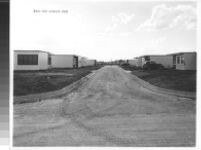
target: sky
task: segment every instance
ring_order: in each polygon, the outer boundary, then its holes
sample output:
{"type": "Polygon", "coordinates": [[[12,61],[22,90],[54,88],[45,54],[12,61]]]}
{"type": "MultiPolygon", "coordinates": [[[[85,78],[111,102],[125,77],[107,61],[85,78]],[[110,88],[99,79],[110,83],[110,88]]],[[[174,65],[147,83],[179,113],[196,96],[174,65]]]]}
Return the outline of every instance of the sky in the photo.
{"type": "Polygon", "coordinates": [[[12,50],[43,50],[58,54],[74,54],[102,61],[107,61],[119,59],[131,59],[138,56],[148,54],[167,54],[177,52],[196,51],[196,2],[184,2],[180,1],[176,2],[158,1],[138,1],[101,1],[91,2],[93,1],[76,2],[65,0],[15,0],[12,5],[11,18],[11,44],[12,50]]]}

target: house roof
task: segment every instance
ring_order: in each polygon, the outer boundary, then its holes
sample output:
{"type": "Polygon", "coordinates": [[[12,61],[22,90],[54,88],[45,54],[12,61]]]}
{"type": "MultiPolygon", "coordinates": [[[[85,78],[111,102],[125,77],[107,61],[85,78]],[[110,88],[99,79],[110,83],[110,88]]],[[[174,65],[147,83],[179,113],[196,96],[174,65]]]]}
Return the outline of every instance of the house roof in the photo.
{"type": "Polygon", "coordinates": [[[164,57],[169,55],[141,55],[143,56],[135,57],[136,58],[137,58],[149,56],[158,57],[164,57]]]}
{"type": "Polygon", "coordinates": [[[78,55],[70,54],[51,54],[54,56],[76,56],[78,55]]]}
{"type": "Polygon", "coordinates": [[[70,54],[53,54],[47,51],[39,50],[13,50],[16,52],[41,52],[46,53],[57,56],[76,56],[78,55],[70,54]]]}
{"type": "Polygon", "coordinates": [[[41,52],[51,54],[51,53],[46,51],[40,50],[13,50],[16,52],[41,52]]]}
{"type": "Polygon", "coordinates": [[[188,54],[192,54],[197,52],[176,52],[178,53],[174,53],[163,55],[144,55],[136,57],[133,57],[136,59],[141,58],[147,56],[161,57],[169,56],[174,55],[188,54]]]}
{"type": "Polygon", "coordinates": [[[187,54],[191,54],[195,53],[196,54],[195,50],[194,52],[182,52],[167,54],[170,55],[176,55],[187,54]]]}

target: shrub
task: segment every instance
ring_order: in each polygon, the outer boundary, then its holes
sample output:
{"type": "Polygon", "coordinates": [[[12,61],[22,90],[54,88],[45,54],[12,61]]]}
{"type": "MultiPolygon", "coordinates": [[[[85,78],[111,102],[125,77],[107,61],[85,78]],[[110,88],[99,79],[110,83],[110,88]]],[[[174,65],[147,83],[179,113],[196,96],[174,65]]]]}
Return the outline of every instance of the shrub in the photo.
{"type": "Polygon", "coordinates": [[[162,64],[158,64],[152,61],[151,62],[147,62],[147,63],[143,65],[143,69],[148,70],[153,70],[164,69],[164,66],[162,64]]]}
{"type": "Polygon", "coordinates": [[[130,64],[128,63],[122,63],[121,66],[126,67],[130,67],[130,64]]]}

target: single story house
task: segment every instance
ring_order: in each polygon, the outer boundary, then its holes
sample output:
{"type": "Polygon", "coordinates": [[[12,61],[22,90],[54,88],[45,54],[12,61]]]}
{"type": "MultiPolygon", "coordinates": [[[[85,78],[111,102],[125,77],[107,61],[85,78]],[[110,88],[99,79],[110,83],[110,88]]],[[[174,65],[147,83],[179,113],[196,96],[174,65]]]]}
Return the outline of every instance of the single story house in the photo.
{"type": "Polygon", "coordinates": [[[169,54],[173,56],[173,67],[178,70],[196,70],[196,52],[179,52],[181,53],[169,54]]]}
{"type": "Polygon", "coordinates": [[[55,55],[51,55],[51,67],[54,68],[78,68],[78,56],[74,55],[62,55],[64,54],[60,55],[56,54],[58,55],[53,54],[55,55]]]}
{"type": "Polygon", "coordinates": [[[155,62],[155,63],[163,65],[165,68],[172,68],[173,66],[173,56],[169,55],[143,55],[145,56],[141,56],[136,59],[138,59],[138,63],[137,63],[139,67],[144,67],[142,66],[148,62],[155,62]]]}
{"type": "Polygon", "coordinates": [[[14,70],[43,70],[47,69],[51,67],[51,54],[48,52],[43,51],[39,50],[15,50],[14,53],[14,70]]]}

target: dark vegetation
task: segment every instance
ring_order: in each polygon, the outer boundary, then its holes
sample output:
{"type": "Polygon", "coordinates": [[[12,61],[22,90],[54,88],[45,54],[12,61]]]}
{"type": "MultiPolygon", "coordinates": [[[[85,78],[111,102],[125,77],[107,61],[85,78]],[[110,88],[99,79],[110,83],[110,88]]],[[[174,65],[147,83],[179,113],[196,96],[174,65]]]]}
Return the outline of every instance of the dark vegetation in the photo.
{"type": "Polygon", "coordinates": [[[98,69],[102,66],[96,66],[92,67],[88,67],[76,69],[53,69],[37,71],[15,71],[14,74],[14,96],[19,96],[33,94],[58,90],[78,80],[87,75],[93,71],[98,69]]]}
{"type": "Polygon", "coordinates": [[[154,85],[159,87],[164,88],[182,91],[196,92],[196,71],[186,70],[179,70],[169,69],[165,69],[159,65],[157,65],[147,64],[145,68],[141,69],[137,67],[135,67],[128,65],[122,65],[121,67],[126,70],[132,71],[132,74],[154,85]]]}
{"type": "Polygon", "coordinates": [[[160,69],[164,69],[164,66],[160,64],[158,64],[154,62],[147,62],[147,63],[143,65],[143,69],[148,70],[155,70],[158,69],[156,70],[160,69]]]}

